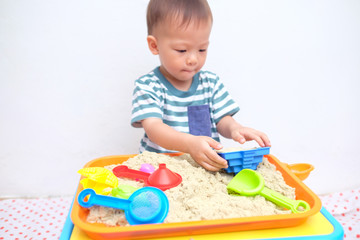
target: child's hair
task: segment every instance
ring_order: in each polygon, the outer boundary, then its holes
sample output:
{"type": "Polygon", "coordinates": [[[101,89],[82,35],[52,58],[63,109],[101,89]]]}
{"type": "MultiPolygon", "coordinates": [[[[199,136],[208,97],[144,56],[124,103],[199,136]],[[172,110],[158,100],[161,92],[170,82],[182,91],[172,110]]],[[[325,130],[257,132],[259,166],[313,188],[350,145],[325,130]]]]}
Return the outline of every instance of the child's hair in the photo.
{"type": "Polygon", "coordinates": [[[181,26],[187,26],[193,19],[198,23],[204,21],[213,20],[211,10],[208,4],[207,0],[150,0],[147,9],[147,21],[148,35],[151,35],[155,26],[160,22],[177,20],[181,21],[181,26]]]}

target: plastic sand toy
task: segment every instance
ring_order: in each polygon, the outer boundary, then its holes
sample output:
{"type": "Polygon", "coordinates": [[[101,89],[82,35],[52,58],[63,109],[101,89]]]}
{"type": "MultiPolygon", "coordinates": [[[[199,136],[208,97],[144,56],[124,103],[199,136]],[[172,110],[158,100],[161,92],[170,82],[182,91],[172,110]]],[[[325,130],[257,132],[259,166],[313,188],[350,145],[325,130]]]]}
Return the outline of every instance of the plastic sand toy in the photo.
{"type": "Polygon", "coordinates": [[[141,165],[140,171],[148,173],[150,173],[150,174],[154,172],[155,170],[155,168],[150,164],[145,163],[141,165]]]}
{"type": "Polygon", "coordinates": [[[259,194],[269,200],[278,205],[290,210],[294,213],[298,213],[310,210],[310,205],[306,202],[302,200],[294,200],[286,197],[266,187],[265,186],[263,177],[258,173],[250,169],[244,169],[235,176],[230,182],[227,187],[229,193],[235,192],[247,196],[253,196],[259,194]]]}
{"type": "Polygon", "coordinates": [[[262,148],[249,149],[239,150],[223,151],[221,150],[216,152],[221,156],[221,157],[228,161],[228,166],[229,167],[224,170],[228,173],[233,173],[237,174],[239,172],[244,169],[251,169],[256,170],[257,167],[259,163],[263,161],[263,156],[269,154],[270,152],[270,147],[264,147],[262,148]]]}
{"type": "Polygon", "coordinates": [[[112,196],[120,198],[127,199],[131,196],[131,194],[135,192],[138,188],[128,185],[120,185],[117,187],[112,189],[111,194],[112,196]]]}
{"type": "Polygon", "coordinates": [[[110,194],[111,188],[116,188],[118,185],[118,180],[116,176],[109,170],[101,167],[91,167],[89,168],[84,168],[79,170],[78,173],[82,175],[87,178],[83,178],[80,182],[83,186],[85,188],[89,188],[94,189],[96,193],[106,195],[110,194]]]}
{"type": "Polygon", "coordinates": [[[145,172],[129,169],[127,166],[123,165],[118,166],[113,169],[113,173],[118,177],[123,177],[137,180],[138,179],[143,180],[146,186],[151,186],[156,187],[164,191],[171,188],[178,186],[182,181],[182,177],[178,174],[166,168],[166,164],[159,164],[159,168],[151,174],[145,172]]]}
{"type": "Polygon", "coordinates": [[[290,164],[282,163],[282,164],[298,177],[300,180],[304,180],[309,176],[310,172],[314,170],[315,169],[313,165],[305,163],[300,163],[290,164]]]}
{"type": "Polygon", "coordinates": [[[83,207],[88,208],[94,205],[98,205],[108,207],[124,210],[126,218],[130,225],[144,224],[153,223],[162,223],[165,219],[168,213],[169,207],[169,202],[165,194],[159,189],[152,187],[145,187],[136,191],[127,199],[123,199],[109,196],[97,195],[93,189],[84,189],[78,196],[78,201],[79,205],[83,207]],[[88,201],[84,200],[88,196],[88,201]]]}
{"type": "MultiPolygon", "coordinates": [[[[277,229],[286,231],[290,231],[291,234],[296,232],[300,237],[304,230],[297,228],[305,222],[312,231],[320,227],[317,222],[313,222],[312,218],[316,218],[322,206],[320,198],[289,170],[274,156],[269,153],[266,157],[270,163],[275,165],[276,169],[281,173],[286,183],[291,187],[296,189],[296,196],[310,204],[311,210],[295,214],[291,213],[287,214],[261,216],[255,217],[244,217],[229,219],[206,220],[196,221],[189,221],[174,223],[128,226],[119,226],[109,227],[104,224],[92,223],[88,222],[89,209],[80,206],[75,199],[70,215],[71,220],[78,229],[93,239],[113,240],[118,239],[140,239],[167,238],[171,239],[178,238],[197,238],[195,235],[200,234],[199,238],[206,239],[224,239],[231,238],[232,234],[236,234],[235,239],[239,239],[236,232],[249,231],[255,231],[260,229],[258,238],[263,240],[267,236],[273,239],[278,237],[271,232],[268,236],[262,233],[268,229],[277,229]]],[[[84,167],[100,167],[123,164],[128,160],[138,155],[127,155],[105,156],[88,162],[84,167]]],[[[319,239],[331,239],[323,236],[323,234],[327,235],[333,231],[333,227],[331,226],[330,232],[317,232],[319,239]]],[[[79,184],[77,189],[76,196],[83,190],[83,186],[79,184]]],[[[247,236],[243,239],[254,239],[253,235],[247,236]]],[[[279,237],[289,236],[282,233],[279,237]]],[[[308,239],[316,239],[312,237],[308,239]]],[[[170,209],[175,211],[177,209],[170,209]]]]}

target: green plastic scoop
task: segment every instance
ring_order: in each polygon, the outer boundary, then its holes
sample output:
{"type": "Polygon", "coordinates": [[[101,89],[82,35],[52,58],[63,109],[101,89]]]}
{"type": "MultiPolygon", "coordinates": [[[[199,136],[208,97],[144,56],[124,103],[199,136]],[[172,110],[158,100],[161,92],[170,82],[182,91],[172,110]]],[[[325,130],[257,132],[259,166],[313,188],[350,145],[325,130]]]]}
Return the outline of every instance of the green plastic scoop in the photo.
{"type": "Polygon", "coordinates": [[[270,189],[265,186],[263,177],[257,172],[250,169],[244,169],[238,173],[230,182],[227,186],[228,192],[231,193],[235,192],[241,195],[249,196],[253,196],[258,194],[278,205],[290,210],[294,213],[304,212],[310,210],[310,205],[306,202],[302,200],[293,200],[284,196],[281,194],[270,189]]]}
{"type": "Polygon", "coordinates": [[[117,187],[112,189],[111,194],[112,196],[120,198],[127,199],[137,190],[140,189],[129,185],[120,185],[117,187]]]}

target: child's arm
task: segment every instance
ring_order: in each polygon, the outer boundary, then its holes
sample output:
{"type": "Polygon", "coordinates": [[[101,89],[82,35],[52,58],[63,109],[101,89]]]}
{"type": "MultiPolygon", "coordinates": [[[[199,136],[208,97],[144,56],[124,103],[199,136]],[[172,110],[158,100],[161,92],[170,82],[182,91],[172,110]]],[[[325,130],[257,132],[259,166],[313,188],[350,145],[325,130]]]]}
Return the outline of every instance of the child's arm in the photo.
{"type": "Polygon", "coordinates": [[[209,137],[205,136],[196,136],[189,134],[180,132],[163,123],[161,119],[155,118],[147,118],[142,121],[142,125],[146,133],[150,140],[162,147],[170,150],[181,151],[179,152],[189,153],[196,162],[203,167],[208,170],[213,171],[217,171],[223,168],[227,168],[227,161],[219,156],[212,148],[218,150],[222,148],[221,144],[209,137]]]}
{"type": "Polygon", "coordinates": [[[266,134],[263,133],[257,130],[251,128],[245,127],[236,122],[231,116],[225,116],[218,122],[217,127],[218,132],[223,136],[227,138],[229,138],[242,144],[250,140],[255,140],[260,146],[261,147],[270,147],[271,145],[270,141],[266,134]]]}

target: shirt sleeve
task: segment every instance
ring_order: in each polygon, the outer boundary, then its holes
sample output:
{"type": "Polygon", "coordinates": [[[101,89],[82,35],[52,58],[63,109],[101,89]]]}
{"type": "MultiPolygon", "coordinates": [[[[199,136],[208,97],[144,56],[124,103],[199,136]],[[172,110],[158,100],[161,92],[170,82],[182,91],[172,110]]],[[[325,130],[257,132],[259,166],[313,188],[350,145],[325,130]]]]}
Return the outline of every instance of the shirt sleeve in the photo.
{"type": "Polygon", "coordinates": [[[152,86],[149,81],[143,79],[139,79],[135,81],[135,87],[133,92],[132,107],[131,125],[134,127],[141,127],[141,121],[147,118],[153,117],[162,119],[163,115],[162,111],[159,97],[152,86]]]}
{"type": "Polygon", "coordinates": [[[224,116],[228,116],[228,115],[232,116],[237,113],[240,109],[239,107],[233,99],[222,82],[219,78],[217,75],[214,87],[213,97],[212,102],[213,100],[213,109],[214,119],[215,123],[218,123],[224,116]]]}

